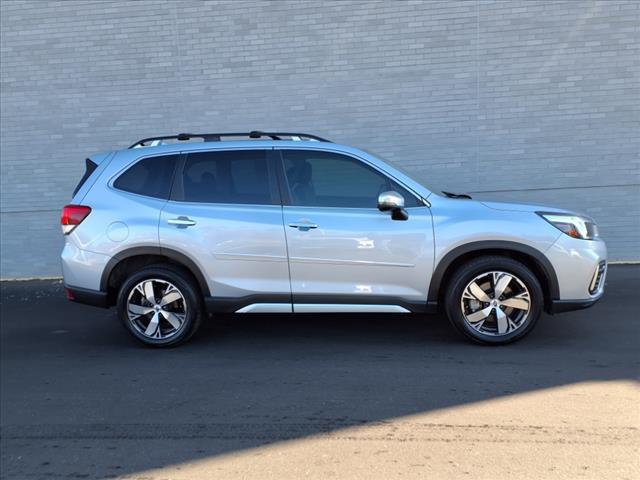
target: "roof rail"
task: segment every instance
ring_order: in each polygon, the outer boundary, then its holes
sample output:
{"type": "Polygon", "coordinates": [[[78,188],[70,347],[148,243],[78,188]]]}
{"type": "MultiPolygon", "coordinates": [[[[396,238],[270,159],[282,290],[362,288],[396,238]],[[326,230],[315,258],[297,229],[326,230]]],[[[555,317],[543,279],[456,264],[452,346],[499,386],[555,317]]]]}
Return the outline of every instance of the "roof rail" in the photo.
{"type": "Polygon", "coordinates": [[[201,138],[204,142],[217,141],[221,141],[223,137],[246,137],[253,139],[268,137],[273,140],[282,140],[282,137],[290,137],[290,139],[295,141],[306,140],[325,142],[331,141],[315,135],[303,133],[281,132],[273,132],[251,131],[252,132],[234,133],[206,133],[200,134],[182,133],[175,135],[152,137],[142,139],[131,145],[129,148],[137,148],[147,146],[147,144],[159,144],[164,140],[170,140],[187,141],[196,138],[201,138]]]}

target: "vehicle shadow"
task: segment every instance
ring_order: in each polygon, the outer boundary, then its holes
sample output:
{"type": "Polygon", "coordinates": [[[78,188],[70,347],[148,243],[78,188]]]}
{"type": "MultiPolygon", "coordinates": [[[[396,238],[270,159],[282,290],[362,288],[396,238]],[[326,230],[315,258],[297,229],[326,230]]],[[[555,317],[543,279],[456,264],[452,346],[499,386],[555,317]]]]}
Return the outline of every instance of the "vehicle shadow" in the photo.
{"type": "Polygon", "coordinates": [[[58,283],[3,284],[2,299],[0,385],[3,476],[79,474],[100,477],[127,474],[368,423],[525,392],[579,382],[638,378],[639,327],[634,298],[640,290],[640,267],[611,267],[606,297],[592,309],[556,316],[544,316],[532,334],[518,343],[503,347],[487,347],[468,343],[454,332],[443,316],[389,315],[257,315],[216,317],[188,344],[175,349],[155,350],[138,345],[117,323],[114,311],[98,310],[68,303],[62,297],[58,283]]]}

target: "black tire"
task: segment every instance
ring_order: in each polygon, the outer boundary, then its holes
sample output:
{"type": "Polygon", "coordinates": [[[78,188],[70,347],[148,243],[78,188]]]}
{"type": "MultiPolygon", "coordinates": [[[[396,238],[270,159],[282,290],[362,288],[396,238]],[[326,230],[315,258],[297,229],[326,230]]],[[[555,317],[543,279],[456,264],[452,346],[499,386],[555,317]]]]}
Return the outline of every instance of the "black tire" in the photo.
{"type": "MultiPolygon", "coordinates": [[[[537,278],[530,269],[523,264],[511,258],[498,256],[486,256],[474,259],[460,267],[453,275],[448,283],[445,298],[445,307],[448,318],[455,328],[469,339],[479,343],[493,345],[503,345],[519,340],[529,333],[534,327],[542,313],[544,304],[543,291],[537,278]],[[470,325],[467,321],[463,312],[462,297],[467,285],[477,277],[492,271],[504,272],[514,276],[524,284],[529,294],[529,311],[516,329],[504,334],[488,333],[479,331],[470,325]]],[[[495,320],[495,308],[488,320],[488,324],[495,320]]]]}
{"type": "MultiPolygon", "coordinates": [[[[170,347],[178,345],[187,341],[196,333],[202,321],[203,313],[203,302],[201,294],[195,282],[189,273],[177,266],[160,264],[148,266],[135,273],[131,274],[123,283],[120,289],[117,300],[117,309],[119,318],[130,333],[138,340],[146,345],[156,347],[170,347]],[[128,313],[128,298],[137,285],[146,280],[155,279],[168,282],[174,286],[183,297],[177,301],[179,307],[185,307],[184,320],[176,331],[165,338],[152,338],[139,331],[134,324],[135,320],[130,320],[128,313]]],[[[159,323],[165,323],[162,319],[159,323]]]]}

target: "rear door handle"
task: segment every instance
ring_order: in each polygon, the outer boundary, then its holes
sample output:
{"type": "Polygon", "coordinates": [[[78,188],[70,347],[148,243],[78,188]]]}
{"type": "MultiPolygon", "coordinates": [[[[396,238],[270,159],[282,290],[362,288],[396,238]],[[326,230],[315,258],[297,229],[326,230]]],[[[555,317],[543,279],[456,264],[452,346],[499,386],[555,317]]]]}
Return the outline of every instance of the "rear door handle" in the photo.
{"type": "Polygon", "coordinates": [[[318,228],[318,224],[308,223],[291,223],[290,222],[289,227],[294,228],[296,228],[301,231],[307,231],[311,229],[315,229],[318,228]]]}
{"type": "Polygon", "coordinates": [[[185,228],[187,227],[196,225],[197,222],[185,216],[180,216],[180,217],[167,220],[168,224],[174,225],[178,227],[179,228],[185,228]]]}

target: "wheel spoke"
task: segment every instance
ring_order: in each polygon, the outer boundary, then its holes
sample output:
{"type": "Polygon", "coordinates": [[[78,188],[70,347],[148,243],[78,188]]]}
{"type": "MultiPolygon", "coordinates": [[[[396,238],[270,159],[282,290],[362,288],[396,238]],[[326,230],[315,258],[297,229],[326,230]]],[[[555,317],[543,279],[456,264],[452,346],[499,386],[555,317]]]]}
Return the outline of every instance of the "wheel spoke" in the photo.
{"type": "Polygon", "coordinates": [[[504,334],[508,332],[509,328],[509,320],[507,316],[501,309],[497,308],[496,313],[497,329],[499,334],[504,334]]]}
{"type": "Polygon", "coordinates": [[[136,284],[135,291],[137,291],[142,297],[142,298],[146,299],[146,295],[143,286],[143,284],[138,284],[137,286],[136,284]]]}
{"type": "Polygon", "coordinates": [[[470,325],[470,326],[479,332],[483,331],[481,330],[486,320],[486,318],[478,322],[470,325]]]}
{"type": "Polygon", "coordinates": [[[490,302],[491,300],[487,294],[476,282],[472,282],[467,288],[470,294],[476,299],[483,302],[490,302]]]}
{"type": "Polygon", "coordinates": [[[501,301],[501,304],[505,306],[521,310],[528,311],[529,309],[529,297],[527,291],[507,299],[501,301]]]}
{"type": "Polygon", "coordinates": [[[494,298],[498,298],[503,295],[504,291],[511,281],[513,277],[510,275],[505,273],[496,277],[496,274],[494,274],[494,298]]]}
{"type": "Polygon", "coordinates": [[[143,306],[135,304],[130,303],[128,306],[128,312],[139,316],[141,315],[145,315],[149,313],[153,312],[153,308],[143,306]]]}
{"type": "Polygon", "coordinates": [[[171,324],[174,329],[179,329],[184,321],[185,317],[184,315],[178,314],[171,312],[165,311],[161,311],[162,316],[171,324]]]}
{"type": "Polygon", "coordinates": [[[466,315],[467,320],[471,323],[479,322],[480,321],[485,319],[491,313],[492,307],[488,307],[470,314],[466,315]]]}
{"type": "Polygon", "coordinates": [[[148,336],[152,337],[156,337],[159,338],[159,321],[160,317],[158,312],[155,312],[148,325],[144,333],[148,336]],[[158,335],[155,334],[158,333],[158,335]]]}
{"type": "Polygon", "coordinates": [[[160,306],[165,306],[169,304],[182,298],[182,296],[179,291],[175,289],[171,290],[171,289],[166,292],[165,293],[160,302],[160,306]]]}
{"type": "Polygon", "coordinates": [[[153,283],[152,281],[147,281],[143,283],[144,294],[147,300],[151,305],[155,305],[156,301],[154,292],[153,283]]]}

